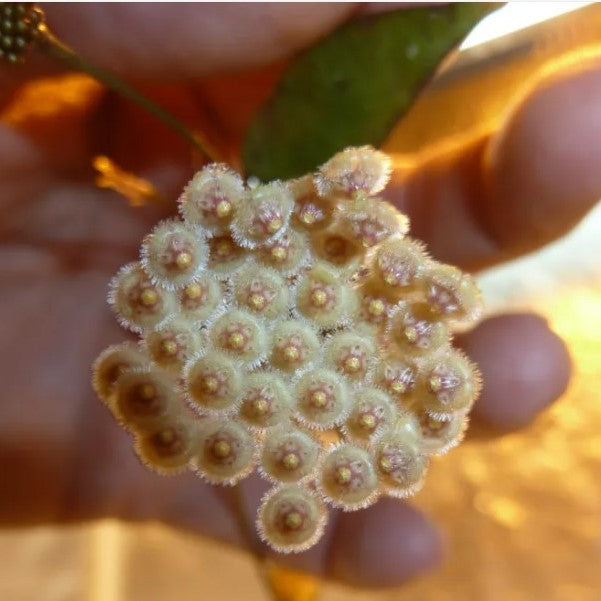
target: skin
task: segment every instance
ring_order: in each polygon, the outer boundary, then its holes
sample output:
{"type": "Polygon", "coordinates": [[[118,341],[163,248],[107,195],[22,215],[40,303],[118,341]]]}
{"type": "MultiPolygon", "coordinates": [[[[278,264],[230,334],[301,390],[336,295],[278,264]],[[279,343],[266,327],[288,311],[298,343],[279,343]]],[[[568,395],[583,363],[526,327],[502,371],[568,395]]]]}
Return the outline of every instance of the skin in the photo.
{"type": "MultiPolygon", "coordinates": [[[[91,185],[90,158],[101,151],[155,183],[167,198],[173,199],[192,173],[188,149],[161,125],[111,95],[12,127],[0,125],[0,282],[0,340],[1,344],[0,461],[4,494],[0,495],[0,521],[4,526],[77,521],[109,516],[138,521],[150,519],[245,547],[227,492],[204,484],[192,475],[164,479],[144,470],[132,454],[130,442],[90,391],[88,366],[102,348],[125,337],[105,305],[106,283],[119,266],[135,258],[139,240],[161,216],[173,213],[174,206],[131,209],[121,199],[91,185]]],[[[497,133],[447,157],[434,159],[388,191],[389,198],[411,216],[414,235],[425,240],[437,258],[471,269],[482,268],[543,245],[565,233],[585,215],[601,194],[601,69],[596,61],[560,72],[538,83],[506,119],[497,133]]],[[[217,114],[233,140],[245,126],[244,116],[268,90],[271,69],[248,72],[282,59],[319,38],[363,8],[353,4],[287,5],[182,5],[176,9],[162,5],[49,5],[47,17],[59,36],[98,63],[121,71],[192,125],[200,127],[217,114]],[[193,79],[231,70],[222,89],[239,89],[235,104],[193,79]]],[[[473,415],[479,431],[501,433],[525,427],[566,389],[571,365],[566,347],[542,318],[525,313],[489,318],[460,342],[482,369],[485,385],[473,415]]],[[[334,513],[323,541],[308,552],[282,558],[288,564],[360,587],[396,585],[437,564],[442,555],[441,536],[430,520],[406,503],[386,499],[367,510],[350,514],[334,513]]],[[[23,80],[57,70],[38,58],[16,71],[0,65],[0,104],[6,104],[23,80]]],[[[243,483],[244,509],[250,522],[265,485],[253,477],[243,483]]]]}

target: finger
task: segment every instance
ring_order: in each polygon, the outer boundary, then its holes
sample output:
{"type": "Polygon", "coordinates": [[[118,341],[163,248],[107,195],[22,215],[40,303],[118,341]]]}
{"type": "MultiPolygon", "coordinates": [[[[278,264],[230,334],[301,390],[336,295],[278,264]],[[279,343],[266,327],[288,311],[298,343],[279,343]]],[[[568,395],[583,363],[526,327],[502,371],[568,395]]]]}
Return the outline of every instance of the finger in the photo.
{"type": "Polygon", "coordinates": [[[153,78],[157,77],[173,79],[196,77],[228,69],[242,69],[279,60],[317,40],[348,18],[356,9],[356,3],[309,3],[305,4],[283,3],[217,4],[160,3],[152,5],[128,3],[117,4],[95,3],[58,5],[50,3],[44,6],[47,24],[57,36],[80,53],[98,64],[138,78],[153,78]]]}
{"type": "Polygon", "coordinates": [[[601,133],[601,64],[598,59],[585,65],[573,66],[542,81],[529,92],[510,114],[497,134],[487,139],[478,139],[457,151],[429,159],[389,189],[388,196],[412,217],[412,234],[426,241],[435,258],[473,269],[481,268],[535,249],[567,233],[594,205],[601,196],[601,147],[598,143],[601,133]]]}
{"type": "Polygon", "coordinates": [[[565,391],[570,377],[571,366],[569,354],[563,342],[549,327],[544,319],[534,314],[514,314],[495,317],[486,320],[471,332],[458,339],[459,344],[478,365],[483,375],[483,390],[471,414],[476,425],[499,432],[504,432],[524,427],[530,423],[565,391]]]}
{"type": "Polygon", "coordinates": [[[380,500],[375,506],[363,511],[341,514],[336,525],[329,552],[329,562],[326,574],[353,586],[369,587],[398,585],[437,565],[441,559],[443,546],[440,534],[434,527],[420,512],[403,502],[389,498],[380,500]]]}

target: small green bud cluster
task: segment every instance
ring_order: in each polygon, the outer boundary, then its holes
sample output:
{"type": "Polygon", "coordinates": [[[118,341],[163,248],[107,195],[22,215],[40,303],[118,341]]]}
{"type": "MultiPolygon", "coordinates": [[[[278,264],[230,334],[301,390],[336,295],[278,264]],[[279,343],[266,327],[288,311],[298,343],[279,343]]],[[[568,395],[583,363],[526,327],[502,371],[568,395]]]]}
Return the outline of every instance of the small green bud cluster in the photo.
{"type": "Polygon", "coordinates": [[[0,4],[0,58],[12,64],[21,62],[26,52],[38,33],[38,28],[43,19],[41,11],[35,7],[33,3],[5,2],[0,4]]]}
{"type": "Polygon", "coordinates": [[[264,540],[279,552],[304,551],[320,538],[327,520],[327,504],[350,512],[370,505],[382,495],[406,497],[420,489],[431,456],[444,453],[460,441],[481,382],[476,367],[451,344],[452,332],[473,322],[481,312],[479,294],[473,280],[458,269],[431,260],[421,243],[407,237],[409,219],[377,196],[389,180],[390,159],[371,147],[347,148],[310,175],[292,181],[249,185],[224,165],[209,165],[196,174],[179,199],[181,218],[161,222],[143,241],[139,260],[120,269],[110,285],[109,301],[121,325],[140,335],[140,345],[128,343],[110,347],[99,356],[94,368],[94,390],[116,417],[134,435],[139,456],[149,467],[168,474],[186,468],[213,484],[233,485],[256,469],[273,485],[258,510],[257,527],[264,540]]]}

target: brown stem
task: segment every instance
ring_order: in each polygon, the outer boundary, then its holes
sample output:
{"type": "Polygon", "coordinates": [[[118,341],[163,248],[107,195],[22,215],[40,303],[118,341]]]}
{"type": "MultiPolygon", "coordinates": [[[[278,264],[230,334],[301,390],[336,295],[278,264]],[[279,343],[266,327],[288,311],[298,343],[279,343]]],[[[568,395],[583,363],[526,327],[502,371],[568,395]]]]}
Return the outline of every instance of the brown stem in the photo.
{"type": "Polygon", "coordinates": [[[155,116],[186,141],[198,152],[212,161],[220,161],[220,157],[216,149],[200,136],[194,133],[182,122],[173,115],[109,71],[95,65],[82,57],[62,42],[49,30],[45,24],[38,26],[37,47],[47,55],[63,63],[71,69],[88,74],[113,91],[134,102],[147,111],[155,116]]]}

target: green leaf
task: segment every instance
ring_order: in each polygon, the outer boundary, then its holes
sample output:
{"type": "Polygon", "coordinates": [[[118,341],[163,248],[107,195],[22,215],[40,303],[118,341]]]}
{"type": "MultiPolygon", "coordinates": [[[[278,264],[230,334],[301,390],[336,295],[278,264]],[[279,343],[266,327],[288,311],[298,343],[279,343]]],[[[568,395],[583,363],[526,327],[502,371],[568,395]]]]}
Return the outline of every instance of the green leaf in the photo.
{"type": "Polygon", "coordinates": [[[491,3],[456,3],[448,5],[422,7],[365,17],[342,27],[318,44],[296,57],[284,73],[273,96],[256,114],[247,133],[242,152],[247,173],[266,181],[278,178],[287,179],[312,171],[338,151],[348,146],[368,144],[379,146],[409,107],[419,91],[432,75],[442,59],[473,27],[482,17],[500,5],[491,3]]]}

